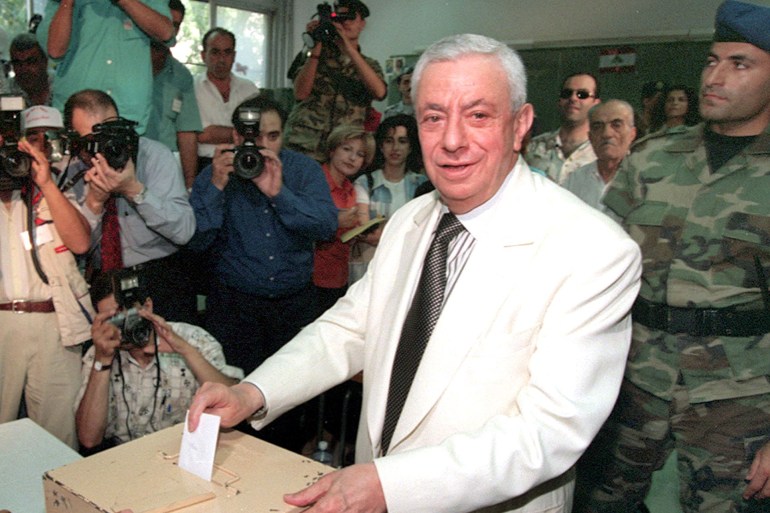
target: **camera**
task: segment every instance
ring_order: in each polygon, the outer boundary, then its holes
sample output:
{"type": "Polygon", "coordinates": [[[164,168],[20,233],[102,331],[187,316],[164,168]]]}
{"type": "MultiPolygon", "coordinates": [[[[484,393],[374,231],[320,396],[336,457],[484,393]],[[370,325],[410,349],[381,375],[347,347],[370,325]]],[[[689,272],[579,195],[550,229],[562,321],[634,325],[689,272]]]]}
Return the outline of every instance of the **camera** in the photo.
{"type": "Polygon", "coordinates": [[[115,273],[112,282],[112,288],[116,301],[120,307],[126,309],[111,317],[108,322],[121,329],[122,343],[144,348],[149,342],[152,326],[151,322],[139,316],[138,309],[135,305],[144,303],[148,296],[144,275],[137,271],[130,269],[125,269],[115,273]]]}
{"type": "Polygon", "coordinates": [[[24,99],[19,96],[1,96],[0,101],[0,134],[3,140],[2,146],[0,146],[0,190],[14,190],[21,189],[29,176],[31,167],[31,157],[26,153],[18,149],[18,142],[21,137],[20,130],[20,115],[24,108],[24,99]]]}
{"type": "Polygon", "coordinates": [[[303,34],[303,41],[308,48],[312,48],[317,43],[327,44],[333,43],[338,36],[337,30],[332,22],[341,22],[347,20],[355,19],[356,14],[353,12],[340,13],[332,10],[332,7],[327,1],[317,5],[317,12],[313,17],[318,16],[319,24],[312,32],[303,34]]]}
{"type": "Polygon", "coordinates": [[[259,109],[254,107],[244,106],[238,109],[235,121],[235,127],[237,132],[244,137],[244,141],[242,145],[235,147],[232,151],[235,153],[233,162],[234,172],[238,177],[249,180],[259,176],[264,169],[265,160],[263,156],[260,152],[261,147],[256,144],[256,138],[259,134],[261,113],[259,109]]]}
{"type": "Polygon", "coordinates": [[[135,130],[136,122],[121,118],[115,118],[92,126],[92,133],[82,137],[73,131],[69,131],[66,136],[67,140],[67,151],[71,154],[80,156],[81,160],[88,162],[99,152],[103,155],[110,167],[119,171],[125,167],[129,159],[136,161],[139,137],[135,130]]]}
{"type": "Polygon", "coordinates": [[[121,330],[121,340],[123,344],[132,345],[136,347],[144,347],[149,343],[152,326],[149,321],[139,316],[137,308],[133,307],[124,312],[120,312],[109,319],[109,322],[117,327],[121,330]]]}

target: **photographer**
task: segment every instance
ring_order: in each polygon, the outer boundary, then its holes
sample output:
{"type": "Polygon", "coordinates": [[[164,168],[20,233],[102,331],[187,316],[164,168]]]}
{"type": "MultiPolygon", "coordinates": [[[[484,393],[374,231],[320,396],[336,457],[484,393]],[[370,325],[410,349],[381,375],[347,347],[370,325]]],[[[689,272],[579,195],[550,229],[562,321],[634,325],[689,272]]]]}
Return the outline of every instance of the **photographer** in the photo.
{"type": "Polygon", "coordinates": [[[61,192],[51,176],[50,165],[44,153],[44,138],[36,146],[24,139],[19,140],[18,111],[9,114],[3,110],[0,164],[0,215],[6,227],[0,231],[0,369],[0,423],[16,420],[23,393],[28,416],[52,434],[72,447],[76,447],[74,415],[72,405],[77,393],[80,364],[81,344],[90,338],[89,317],[92,313],[87,285],[78,271],[73,253],[84,253],[89,247],[90,231],[89,224],[79,210],[74,198],[61,192]]]}
{"type": "MultiPolygon", "coordinates": [[[[313,38],[307,58],[293,79],[295,97],[298,102],[287,121],[287,147],[305,153],[320,162],[325,161],[324,144],[331,131],[337,126],[342,124],[363,127],[367,109],[373,100],[381,100],[386,96],[387,89],[380,66],[376,61],[363,55],[358,44],[359,38],[366,25],[369,10],[365,4],[358,0],[340,0],[335,5],[332,26],[319,31],[319,23],[329,20],[312,20],[307,26],[307,33],[313,38]]],[[[320,4],[319,17],[321,12],[329,9],[328,4],[320,4]]]]}
{"type": "MultiPolygon", "coordinates": [[[[233,145],[218,145],[212,165],[204,169],[195,180],[190,199],[196,218],[196,232],[188,247],[199,252],[212,248],[217,252],[211,266],[212,282],[207,301],[206,327],[222,344],[228,361],[248,371],[252,370],[314,319],[315,294],[311,282],[315,241],[334,239],[338,213],[319,165],[307,156],[282,148],[283,113],[276,103],[262,96],[242,102],[233,113],[233,137],[238,148],[233,153],[233,145]]],[[[273,439],[273,443],[296,450],[301,449],[289,441],[273,439]]]]}
{"type": "Polygon", "coordinates": [[[167,322],[153,311],[153,301],[148,298],[140,308],[138,301],[128,313],[123,303],[118,283],[131,273],[110,271],[101,275],[92,284],[91,294],[97,313],[91,331],[94,344],[83,357],[82,382],[75,405],[78,440],[85,449],[125,442],[184,421],[186,412],[198,387],[206,381],[233,385],[244,376],[242,370],[227,365],[219,343],[203,329],[189,324],[167,322]]]}
{"type": "Polygon", "coordinates": [[[169,149],[160,143],[142,137],[138,139],[127,121],[119,119],[117,107],[111,97],[102,91],[84,89],[68,99],[65,108],[65,125],[75,132],[73,140],[77,160],[67,171],[70,179],[85,171],[85,184],[77,181],[75,190],[92,229],[92,247],[95,251],[92,260],[93,267],[102,271],[124,268],[139,268],[149,276],[150,294],[159,306],[160,314],[172,320],[193,322],[196,314],[195,298],[189,290],[177,254],[179,246],[187,243],[194,231],[194,214],[188,200],[180,166],[169,149]]]}

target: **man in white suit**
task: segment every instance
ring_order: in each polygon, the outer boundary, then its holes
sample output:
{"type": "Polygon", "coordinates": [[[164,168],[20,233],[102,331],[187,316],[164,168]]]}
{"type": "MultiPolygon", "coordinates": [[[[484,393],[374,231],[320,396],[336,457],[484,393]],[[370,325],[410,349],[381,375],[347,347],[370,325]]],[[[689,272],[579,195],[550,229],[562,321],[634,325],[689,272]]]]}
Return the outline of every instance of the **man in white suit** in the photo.
{"type": "Polygon", "coordinates": [[[639,288],[640,260],[638,248],[614,223],[553,183],[531,172],[519,154],[522,139],[532,122],[532,106],[525,103],[526,79],[519,56],[502,44],[480,35],[451,36],[432,45],[421,57],[413,75],[416,111],[427,172],[438,191],[410,202],[391,218],[365,277],[352,286],[343,299],[234,388],[205,384],[191,406],[190,425],[194,430],[203,411],[219,415],[226,427],[252,416],[258,429],[294,406],[364,370],[364,395],[356,451],[357,464],[330,474],[304,490],[284,496],[287,503],[317,512],[357,511],[366,512],[570,511],[574,484],[572,466],[601,426],[616,399],[631,337],[628,312],[639,288]],[[451,241],[447,263],[449,278],[442,311],[423,355],[385,456],[382,449],[382,435],[394,356],[427,251],[440,217],[447,211],[454,213],[467,231],[451,241]]]}

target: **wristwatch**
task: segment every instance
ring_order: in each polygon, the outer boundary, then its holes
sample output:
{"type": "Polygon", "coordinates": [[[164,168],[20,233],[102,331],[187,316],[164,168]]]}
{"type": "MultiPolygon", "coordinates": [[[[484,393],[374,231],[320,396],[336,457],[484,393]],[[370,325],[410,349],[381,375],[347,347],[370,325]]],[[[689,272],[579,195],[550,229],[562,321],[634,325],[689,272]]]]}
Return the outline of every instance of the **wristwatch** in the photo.
{"type": "Polygon", "coordinates": [[[94,371],[99,372],[106,370],[108,370],[112,367],[112,363],[106,364],[106,365],[101,363],[100,361],[96,360],[94,363],[93,367],[94,371]]]}
{"type": "Polygon", "coordinates": [[[142,188],[140,192],[134,195],[131,201],[133,204],[138,205],[142,204],[144,202],[146,190],[146,186],[142,183],[142,188]]]}

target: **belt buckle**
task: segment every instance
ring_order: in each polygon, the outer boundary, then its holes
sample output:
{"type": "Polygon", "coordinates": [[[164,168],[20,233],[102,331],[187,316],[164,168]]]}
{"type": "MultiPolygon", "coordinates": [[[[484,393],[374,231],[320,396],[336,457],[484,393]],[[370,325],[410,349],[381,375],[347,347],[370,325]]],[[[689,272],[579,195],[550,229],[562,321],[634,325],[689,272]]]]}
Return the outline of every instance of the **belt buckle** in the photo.
{"type": "Polygon", "coordinates": [[[25,300],[12,300],[11,303],[11,307],[12,305],[11,311],[16,314],[21,314],[25,313],[25,309],[17,309],[17,305],[23,305],[29,302],[25,300]]]}

